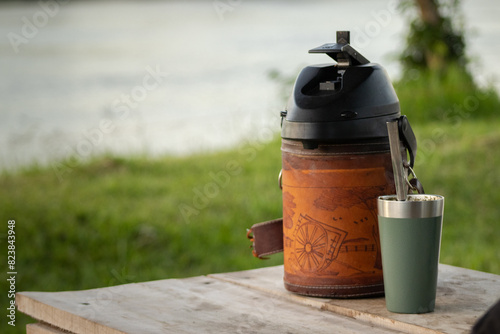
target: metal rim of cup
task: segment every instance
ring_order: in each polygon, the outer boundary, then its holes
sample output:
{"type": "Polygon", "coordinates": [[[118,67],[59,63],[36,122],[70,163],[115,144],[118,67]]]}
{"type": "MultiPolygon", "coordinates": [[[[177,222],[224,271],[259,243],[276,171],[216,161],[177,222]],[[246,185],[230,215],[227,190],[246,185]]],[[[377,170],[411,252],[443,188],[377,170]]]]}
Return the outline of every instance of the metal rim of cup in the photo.
{"type": "Polygon", "coordinates": [[[379,196],[377,201],[378,211],[378,215],[382,217],[395,218],[424,218],[437,217],[443,215],[444,197],[440,195],[424,194],[410,194],[407,201],[398,201],[396,195],[391,195],[379,196]]]}

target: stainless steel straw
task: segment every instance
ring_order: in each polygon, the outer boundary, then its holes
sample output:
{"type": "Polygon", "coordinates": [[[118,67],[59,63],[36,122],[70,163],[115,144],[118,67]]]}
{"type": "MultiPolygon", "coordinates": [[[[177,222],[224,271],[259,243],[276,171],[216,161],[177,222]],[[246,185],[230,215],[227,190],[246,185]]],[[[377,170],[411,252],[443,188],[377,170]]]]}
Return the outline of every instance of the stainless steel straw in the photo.
{"type": "Polygon", "coordinates": [[[397,200],[400,201],[405,201],[407,198],[408,190],[404,173],[405,173],[402,156],[401,143],[399,137],[399,132],[398,121],[394,120],[386,123],[387,125],[389,140],[393,171],[395,183],[397,200]]]}

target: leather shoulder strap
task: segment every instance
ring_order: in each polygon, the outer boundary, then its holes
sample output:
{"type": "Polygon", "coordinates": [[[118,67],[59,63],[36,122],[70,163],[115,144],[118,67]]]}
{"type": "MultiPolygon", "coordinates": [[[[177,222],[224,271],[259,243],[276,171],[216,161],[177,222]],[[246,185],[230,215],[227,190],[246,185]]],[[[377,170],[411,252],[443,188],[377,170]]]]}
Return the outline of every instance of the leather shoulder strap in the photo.
{"type": "Polygon", "coordinates": [[[265,260],[264,256],[284,251],[283,250],[283,222],[282,218],[264,222],[253,225],[247,232],[247,236],[252,242],[253,251],[252,252],[254,256],[265,260]]]}

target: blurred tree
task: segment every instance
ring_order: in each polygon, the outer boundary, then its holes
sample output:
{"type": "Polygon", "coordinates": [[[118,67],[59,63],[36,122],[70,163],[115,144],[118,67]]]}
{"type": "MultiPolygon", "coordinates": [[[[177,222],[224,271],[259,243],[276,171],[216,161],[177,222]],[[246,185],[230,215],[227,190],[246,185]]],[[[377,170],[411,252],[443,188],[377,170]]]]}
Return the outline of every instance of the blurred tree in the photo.
{"type": "Polygon", "coordinates": [[[460,125],[465,119],[476,119],[480,117],[497,117],[497,111],[500,105],[500,99],[494,85],[481,85],[476,82],[477,73],[471,71],[468,65],[466,54],[465,29],[464,18],[461,12],[461,0],[401,0],[399,8],[409,24],[409,30],[406,36],[406,44],[399,56],[402,67],[402,77],[393,83],[401,103],[402,109],[413,122],[424,122],[437,120],[460,125]],[[474,106],[468,104],[471,100],[475,101],[474,106]]]}
{"type": "Polygon", "coordinates": [[[450,65],[457,66],[465,70],[466,65],[464,32],[462,18],[459,11],[460,5],[460,0],[406,0],[401,3],[402,12],[411,18],[410,29],[406,39],[406,46],[400,57],[404,70],[412,69],[423,70],[428,69],[440,73],[445,72],[450,65]]]}

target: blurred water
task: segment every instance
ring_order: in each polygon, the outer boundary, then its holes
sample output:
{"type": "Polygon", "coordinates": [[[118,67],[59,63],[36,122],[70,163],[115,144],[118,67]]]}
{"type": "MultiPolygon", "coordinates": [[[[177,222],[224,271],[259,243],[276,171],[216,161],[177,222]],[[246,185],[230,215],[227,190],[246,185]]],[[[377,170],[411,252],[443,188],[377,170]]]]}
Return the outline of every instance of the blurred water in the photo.
{"type": "MultiPolygon", "coordinates": [[[[284,107],[279,85],[268,77],[269,70],[276,70],[288,76],[295,76],[305,64],[329,62],[328,56],[307,54],[309,49],[335,40],[335,30],[351,30],[351,44],[367,58],[384,66],[392,78],[399,76],[399,67],[392,57],[401,47],[405,24],[393,7],[393,0],[295,1],[208,0],[204,1],[143,1],[139,2],[97,1],[0,3],[0,168],[11,168],[35,161],[46,163],[75,154],[81,159],[105,150],[118,153],[179,154],[224,148],[245,140],[266,140],[271,130],[279,132],[279,113],[284,107]]],[[[464,4],[467,27],[475,29],[469,44],[470,56],[478,61],[476,74],[484,81],[500,72],[496,55],[499,50],[500,24],[498,20],[499,6],[494,0],[467,0],[464,4]]]]}

